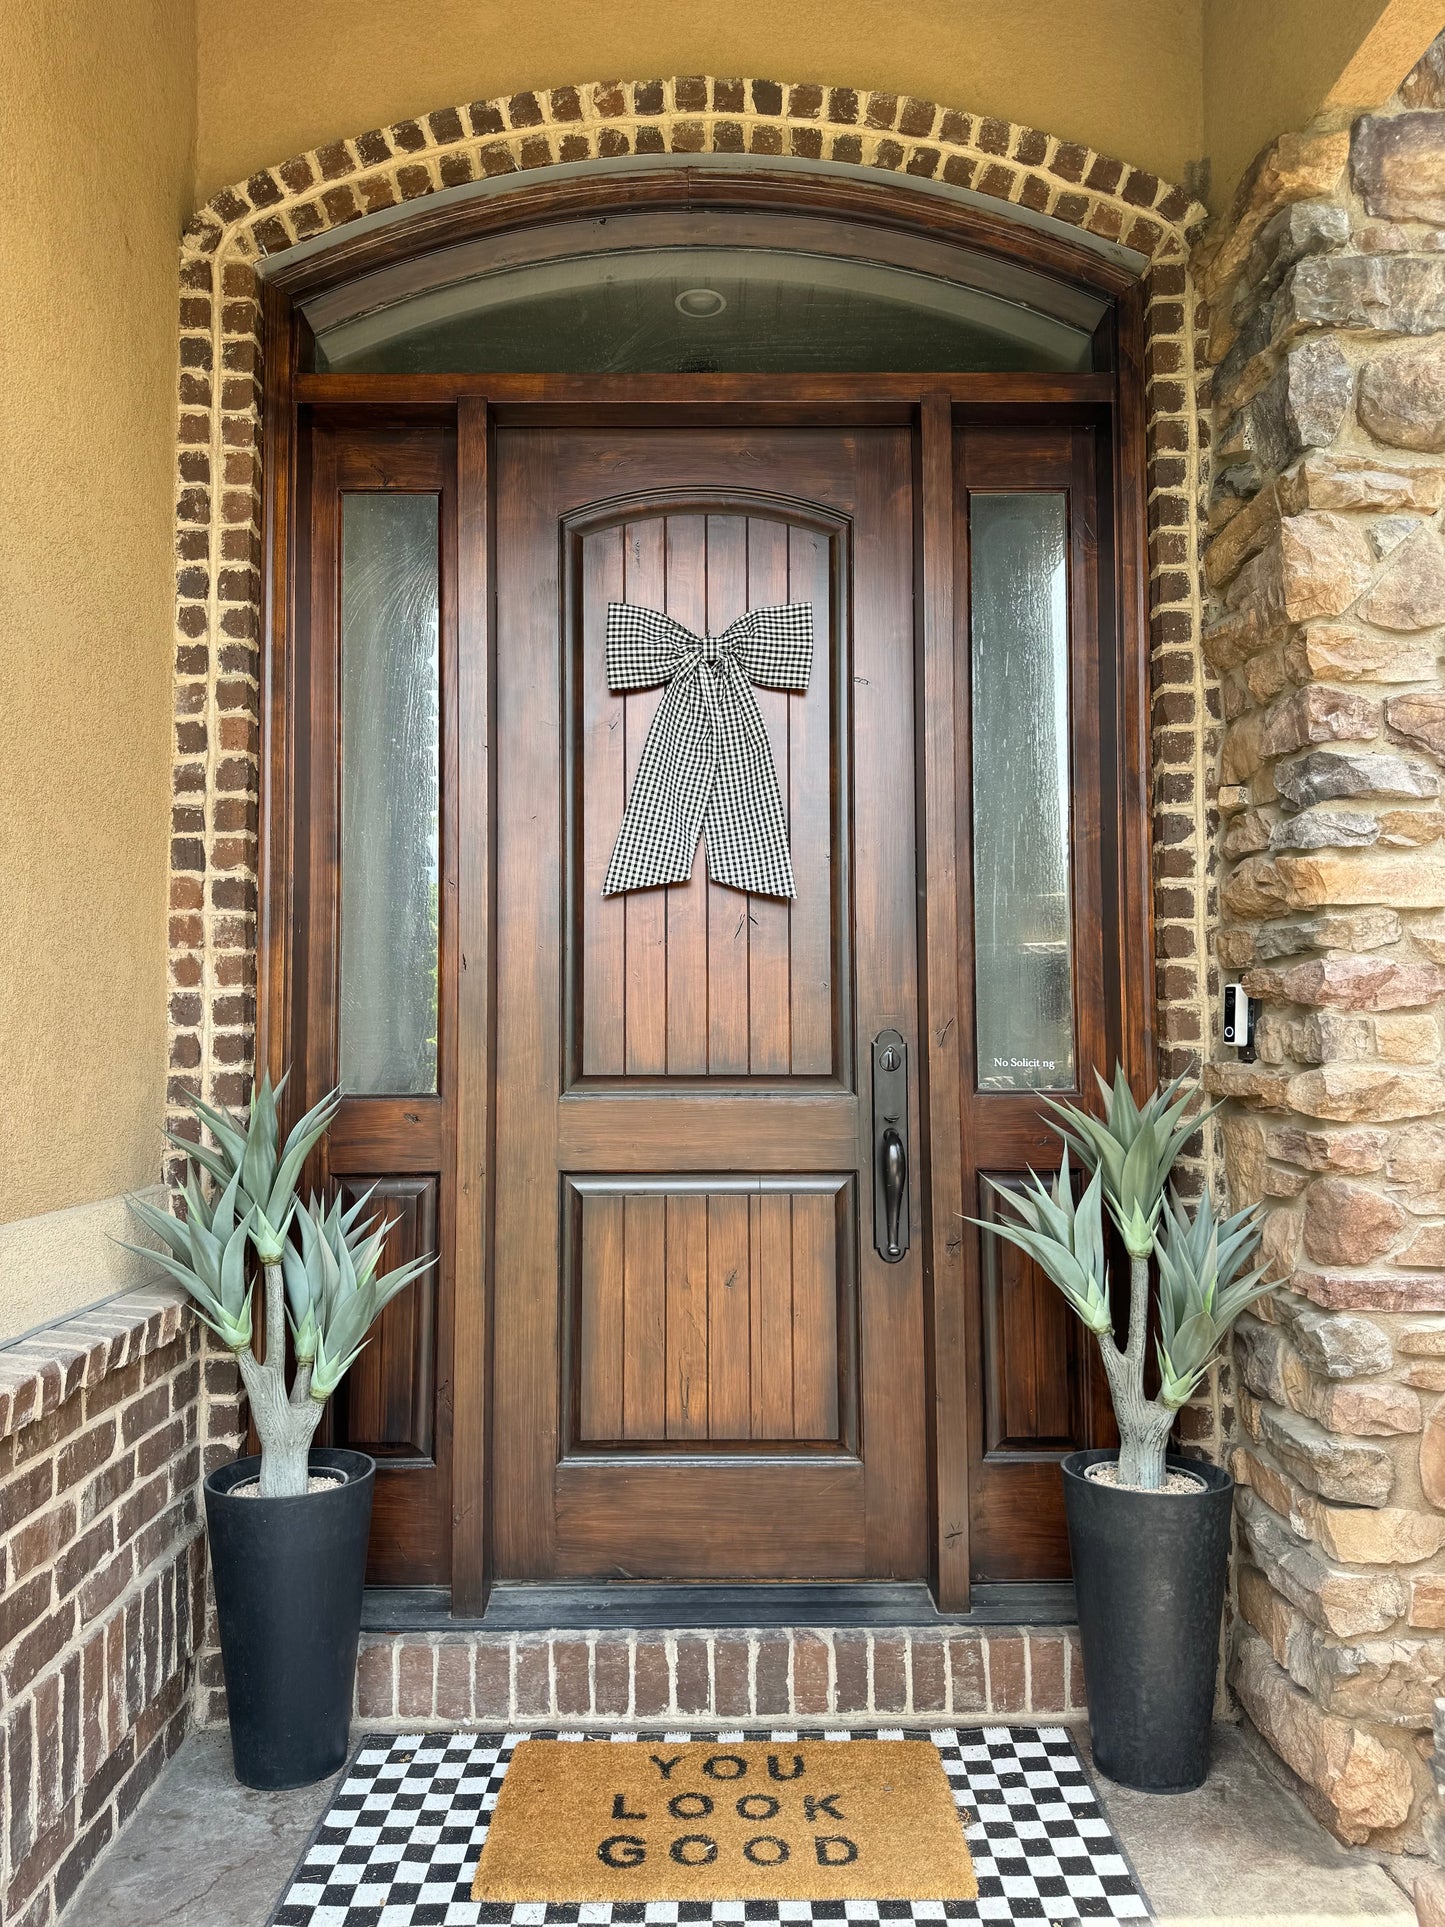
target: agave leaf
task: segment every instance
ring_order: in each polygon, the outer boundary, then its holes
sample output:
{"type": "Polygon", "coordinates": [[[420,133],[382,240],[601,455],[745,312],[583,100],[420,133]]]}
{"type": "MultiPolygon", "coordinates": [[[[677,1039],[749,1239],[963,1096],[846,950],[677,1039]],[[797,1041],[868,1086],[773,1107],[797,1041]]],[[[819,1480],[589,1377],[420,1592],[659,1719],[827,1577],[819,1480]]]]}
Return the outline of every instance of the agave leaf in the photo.
{"type": "Polygon", "coordinates": [[[1252,1208],[1218,1219],[1210,1189],[1206,1185],[1191,1219],[1177,1195],[1171,1192],[1158,1235],[1160,1400],[1175,1407],[1190,1397],[1239,1313],[1274,1287],[1264,1279],[1264,1265],[1242,1274],[1240,1269],[1257,1251],[1261,1234],[1257,1210],[1252,1208]]]}
{"type": "Polygon", "coordinates": [[[250,1296],[250,1284],[246,1274],[245,1256],[250,1227],[248,1213],[235,1226],[227,1240],[221,1262],[219,1297],[228,1314],[233,1318],[239,1317],[250,1296]]]}
{"type": "Polygon", "coordinates": [[[246,1150],[247,1136],[245,1131],[226,1113],[210,1105],[193,1094],[187,1100],[189,1106],[206,1124],[217,1141],[227,1162],[227,1174],[240,1167],[246,1150]]]}
{"type": "Polygon", "coordinates": [[[191,1267],[168,1255],[121,1241],[124,1248],[133,1251],[164,1270],[187,1290],[197,1316],[232,1350],[241,1350],[250,1342],[251,1328],[248,1304],[239,1317],[233,1317],[221,1300],[196,1273],[191,1267]]]}
{"type": "Polygon", "coordinates": [[[329,1127],[340,1104],[340,1089],[331,1092],[300,1119],[289,1135],[268,1196],[263,1200],[266,1216],[272,1225],[285,1224],[296,1205],[294,1190],[307,1156],[329,1127]]]}
{"type": "Polygon", "coordinates": [[[277,1163],[278,1125],[276,1096],[267,1073],[254,1097],[239,1171],[249,1197],[262,1202],[269,1200],[277,1163]]]}
{"type": "Polygon", "coordinates": [[[378,1315],[404,1287],[435,1265],[435,1258],[423,1257],[409,1262],[386,1274],[374,1283],[378,1315]]]}
{"type": "Polygon", "coordinates": [[[1259,1299],[1275,1289],[1275,1281],[1267,1279],[1266,1274],[1269,1268],[1267,1264],[1236,1280],[1219,1292],[1215,1313],[1222,1325],[1232,1325],[1241,1313],[1259,1299]]]}
{"type": "Polygon", "coordinates": [[[1103,1250],[1101,1210],[1101,1175],[1096,1172],[1076,1206],[1073,1200],[1066,1147],[1052,1193],[1035,1174],[1030,1174],[1030,1186],[1019,1192],[994,1183],[994,1188],[1018,1214],[1014,1221],[971,1220],[985,1230],[1014,1244],[1033,1258],[1059,1288],[1082,1321],[1100,1336],[1112,1330],[1107,1267],[1103,1250]]]}
{"type": "Polygon", "coordinates": [[[303,1365],[314,1361],[321,1335],[312,1309],[309,1305],[301,1322],[291,1321],[295,1353],[298,1365],[303,1365]]]}
{"type": "MultiPolygon", "coordinates": [[[[355,1200],[353,1204],[341,1213],[341,1225],[343,1234],[351,1237],[359,1219],[375,1193],[377,1185],[373,1184],[355,1200]]],[[[362,1227],[363,1231],[369,1227],[362,1227]]]]}
{"type": "Polygon", "coordinates": [[[207,1229],[211,1228],[213,1215],[212,1202],[206,1195],[201,1179],[201,1167],[192,1160],[188,1163],[184,1194],[189,1222],[202,1224],[207,1229]]]}
{"type": "MultiPolygon", "coordinates": [[[[191,1254],[191,1234],[189,1224],[180,1220],[139,1198],[132,1197],[126,1200],[131,1210],[151,1232],[165,1243],[176,1257],[189,1262],[191,1254]]],[[[133,1250],[141,1247],[127,1246],[133,1250]]]]}
{"type": "Polygon", "coordinates": [[[197,1275],[211,1292],[219,1298],[222,1259],[225,1247],[213,1233],[200,1225],[192,1227],[192,1262],[197,1275]]]}
{"type": "Polygon", "coordinates": [[[220,1153],[168,1129],[163,1134],[167,1142],[184,1153],[210,1175],[222,1187],[228,1182],[233,1168],[220,1153]]]}
{"type": "Polygon", "coordinates": [[[318,1340],[310,1391],[313,1400],[321,1404],[333,1393],[364,1348],[364,1343],[347,1352],[334,1356],[327,1350],[323,1338],[318,1340]]]}
{"type": "Polygon", "coordinates": [[[283,1252],[282,1265],[288,1306],[294,1328],[312,1314],[313,1296],[309,1272],[304,1256],[288,1243],[283,1252]]]}
{"type": "Polygon", "coordinates": [[[124,1240],[117,1240],[123,1248],[158,1266],[174,1278],[200,1303],[212,1302],[213,1295],[191,1265],[164,1252],[158,1252],[150,1247],[139,1246],[124,1240]]]}
{"type": "Polygon", "coordinates": [[[289,1227],[291,1210],[277,1223],[273,1223],[270,1214],[259,1205],[253,1205],[250,1215],[251,1234],[258,1256],[263,1264],[273,1264],[284,1260],[286,1234],[289,1227]]]}
{"type": "Polygon", "coordinates": [[[240,1173],[238,1169],[233,1175],[216,1200],[211,1212],[208,1228],[212,1235],[223,1243],[227,1242],[238,1220],[238,1203],[240,1195],[240,1173]]]}
{"type": "Polygon", "coordinates": [[[1207,1312],[1200,1311],[1193,1314],[1177,1329],[1167,1349],[1172,1371],[1181,1373],[1201,1371],[1224,1335],[1224,1331],[1207,1312]]]}

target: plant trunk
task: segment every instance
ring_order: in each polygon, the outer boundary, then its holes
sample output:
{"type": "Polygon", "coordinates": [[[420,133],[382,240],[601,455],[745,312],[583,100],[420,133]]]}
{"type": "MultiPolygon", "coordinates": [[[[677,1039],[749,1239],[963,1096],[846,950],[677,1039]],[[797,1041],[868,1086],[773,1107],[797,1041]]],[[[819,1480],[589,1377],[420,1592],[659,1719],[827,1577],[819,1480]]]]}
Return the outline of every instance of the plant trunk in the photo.
{"type": "Polygon", "coordinates": [[[284,1282],[280,1264],[265,1266],[266,1298],[266,1360],[259,1363],[249,1348],[237,1354],[261,1448],[259,1478],[260,1493],[263,1498],[297,1497],[307,1492],[310,1443],[321,1417],[322,1405],[309,1397],[310,1365],[300,1367],[292,1394],[288,1396],[285,1378],[284,1282]]]}
{"type": "Polygon", "coordinates": [[[1121,1485],[1157,1492],[1164,1483],[1166,1450],[1174,1418],[1174,1411],[1144,1396],[1144,1359],[1148,1319],[1148,1259],[1131,1259],[1131,1298],[1127,1348],[1121,1352],[1110,1336],[1101,1337],[1100,1344],[1120,1436],[1118,1478],[1121,1485]]]}

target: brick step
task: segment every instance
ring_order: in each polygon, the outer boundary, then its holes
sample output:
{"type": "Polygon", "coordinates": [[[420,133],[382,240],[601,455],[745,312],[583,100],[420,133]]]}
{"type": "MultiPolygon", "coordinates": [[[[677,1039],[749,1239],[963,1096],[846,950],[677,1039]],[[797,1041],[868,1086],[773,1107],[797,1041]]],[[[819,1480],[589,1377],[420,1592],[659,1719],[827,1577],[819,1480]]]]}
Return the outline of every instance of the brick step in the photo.
{"type": "Polygon", "coordinates": [[[493,1724],[531,1720],[603,1725],[638,1720],[736,1721],[757,1718],[836,1719],[914,1718],[1070,1720],[1084,1712],[1084,1684],[1076,1633],[1066,1628],[890,1629],[800,1628],[513,1633],[469,1631],[365,1633],[358,1663],[356,1718],[369,1726],[401,1728],[420,1722],[493,1724]]]}

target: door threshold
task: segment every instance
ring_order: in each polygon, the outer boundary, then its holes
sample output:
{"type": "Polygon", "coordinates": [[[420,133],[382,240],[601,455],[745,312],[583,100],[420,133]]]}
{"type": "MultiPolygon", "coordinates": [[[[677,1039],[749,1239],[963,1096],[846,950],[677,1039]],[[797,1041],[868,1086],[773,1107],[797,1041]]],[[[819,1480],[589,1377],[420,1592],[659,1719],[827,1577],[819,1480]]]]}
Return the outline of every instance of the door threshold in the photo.
{"type": "Polygon", "coordinates": [[[372,1633],[473,1630],[500,1633],[648,1630],[663,1628],[892,1627],[1072,1626],[1077,1620],[1072,1582],[975,1584],[968,1613],[939,1613],[926,1584],[894,1582],[791,1584],[652,1584],[646,1583],[562,1584],[496,1583],[482,1616],[453,1617],[448,1587],[367,1588],[363,1605],[363,1630],[372,1633]]]}

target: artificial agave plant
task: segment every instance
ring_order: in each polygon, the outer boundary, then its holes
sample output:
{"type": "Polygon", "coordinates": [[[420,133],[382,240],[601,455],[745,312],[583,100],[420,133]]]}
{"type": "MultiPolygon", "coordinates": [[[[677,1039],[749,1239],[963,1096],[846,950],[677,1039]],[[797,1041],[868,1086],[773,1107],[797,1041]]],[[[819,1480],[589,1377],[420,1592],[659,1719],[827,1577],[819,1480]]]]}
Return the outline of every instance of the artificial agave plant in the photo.
{"type": "Polygon", "coordinates": [[[1211,1112],[1188,1116],[1198,1092],[1176,1079],[1137,1105],[1120,1066],[1111,1087],[1099,1076],[1105,1116],[1097,1118],[1070,1104],[1050,1102],[1066,1150],[1052,1189],[1035,1175],[1024,1191],[994,1187],[1018,1215],[1018,1222],[982,1223],[982,1228],[1015,1244],[1040,1264],[1099,1342],[1120,1433],[1119,1478],[1126,1485],[1155,1491],[1163,1484],[1167,1443],[1177,1409],[1188,1400],[1238,1315],[1268,1290],[1263,1267],[1245,1270],[1261,1240],[1255,1207],[1219,1219],[1207,1185],[1191,1219],[1167,1183],[1175,1158],[1211,1112]],[[1124,1349],[1115,1341],[1102,1213],[1106,1204],[1130,1258],[1130,1307],[1124,1349]],[[1145,1395],[1145,1357],[1149,1319],[1151,1257],[1157,1260],[1159,1390],[1153,1400],[1145,1395]],[[1069,1155],[1071,1148],[1091,1177],[1075,1202],[1069,1155]]]}
{"type": "Polygon", "coordinates": [[[188,1289],[200,1317],[236,1355],[261,1445],[260,1488],[263,1497],[291,1497],[307,1491],[309,1448],[324,1405],[362,1349],[368,1330],[387,1303],[433,1261],[421,1259],[384,1273],[377,1272],[390,1223],[363,1217],[370,1193],[348,1208],[299,1200],[296,1189],[305,1160],[336,1116],[339,1094],[328,1095],[297,1123],[281,1147],[277,1106],[286,1078],[273,1088],[267,1075],[257,1090],[245,1124],[193,1097],[188,1103],[215,1140],[215,1149],[168,1132],[168,1138],[189,1157],[183,1220],[133,1198],[130,1207],[167,1250],[146,1253],[188,1289]],[[265,1360],[253,1352],[252,1277],[248,1245],[261,1265],[265,1284],[265,1360]],[[288,1391],[285,1362],[288,1319],[297,1366],[288,1391]]]}

